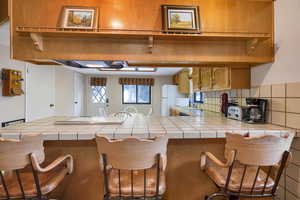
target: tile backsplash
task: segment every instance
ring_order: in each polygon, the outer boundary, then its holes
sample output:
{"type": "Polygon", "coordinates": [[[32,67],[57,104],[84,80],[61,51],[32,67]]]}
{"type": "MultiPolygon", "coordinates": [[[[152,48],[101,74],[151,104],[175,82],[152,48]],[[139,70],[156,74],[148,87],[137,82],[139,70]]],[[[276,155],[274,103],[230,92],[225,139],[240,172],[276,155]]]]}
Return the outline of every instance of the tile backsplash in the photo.
{"type": "Polygon", "coordinates": [[[255,97],[265,99],[267,99],[269,104],[268,107],[268,117],[267,121],[272,124],[295,129],[300,129],[300,82],[295,83],[290,83],[269,85],[265,85],[248,89],[242,89],[226,91],[222,91],[204,92],[205,99],[203,104],[200,107],[205,110],[216,112],[220,112],[220,95],[225,92],[228,93],[229,100],[233,100],[242,106],[246,104],[245,99],[248,97],[255,97]]]}
{"type": "Polygon", "coordinates": [[[246,105],[246,101],[245,100],[246,98],[251,96],[251,90],[249,89],[240,89],[236,90],[220,91],[204,92],[204,104],[199,105],[202,109],[214,112],[220,112],[220,106],[221,102],[220,97],[222,93],[227,93],[229,98],[229,100],[231,100],[239,104],[240,105],[246,105]]]}

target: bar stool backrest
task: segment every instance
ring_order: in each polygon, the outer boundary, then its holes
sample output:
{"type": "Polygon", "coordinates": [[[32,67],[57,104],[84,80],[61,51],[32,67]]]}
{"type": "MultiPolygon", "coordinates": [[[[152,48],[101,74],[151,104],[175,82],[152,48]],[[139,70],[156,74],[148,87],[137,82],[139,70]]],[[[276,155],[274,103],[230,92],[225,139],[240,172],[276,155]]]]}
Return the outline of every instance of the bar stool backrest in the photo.
{"type": "Polygon", "coordinates": [[[26,135],[21,138],[21,140],[7,140],[0,138],[0,171],[6,171],[22,169],[26,167],[27,165],[31,163],[29,154],[34,153],[36,157],[39,164],[43,162],[45,158],[42,136],[38,135],[26,135]]]}
{"type": "Polygon", "coordinates": [[[152,140],[146,139],[141,139],[133,137],[117,140],[111,140],[108,138],[103,136],[97,135],[96,137],[98,152],[100,156],[104,154],[107,156],[107,164],[114,168],[118,169],[131,170],[138,170],[151,168],[152,166],[156,164],[156,158],[159,153],[163,161],[164,165],[166,165],[166,158],[168,138],[164,136],[158,137],[152,140]]]}
{"type": "Polygon", "coordinates": [[[290,133],[283,134],[279,136],[269,135],[265,135],[254,137],[244,137],[243,135],[230,133],[226,133],[225,157],[228,158],[228,153],[232,150],[236,150],[236,160],[245,165],[264,166],[273,166],[279,164],[285,151],[289,151],[294,135],[290,133]]]}
{"type": "Polygon", "coordinates": [[[225,157],[229,159],[231,154],[235,156],[233,162],[229,168],[224,191],[228,193],[235,163],[239,163],[240,167],[244,165],[240,180],[238,192],[232,193],[232,192],[228,194],[239,196],[248,197],[274,197],[278,187],[279,182],[284,170],[290,161],[291,159],[291,154],[289,151],[294,135],[293,133],[288,133],[277,136],[273,135],[265,135],[253,137],[248,137],[238,134],[226,133],[225,157]],[[262,171],[267,172],[263,181],[263,187],[257,186],[258,178],[262,171]],[[244,188],[244,179],[253,180],[252,186],[249,192],[244,188]],[[255,174],[249,175],[248,167],[257,167],[255,174]],[[269,180],[273,173],[274,183],[271,187],[268,187],[269,180]],[[253,193],[258,191],[258,194],[253,193]]]}

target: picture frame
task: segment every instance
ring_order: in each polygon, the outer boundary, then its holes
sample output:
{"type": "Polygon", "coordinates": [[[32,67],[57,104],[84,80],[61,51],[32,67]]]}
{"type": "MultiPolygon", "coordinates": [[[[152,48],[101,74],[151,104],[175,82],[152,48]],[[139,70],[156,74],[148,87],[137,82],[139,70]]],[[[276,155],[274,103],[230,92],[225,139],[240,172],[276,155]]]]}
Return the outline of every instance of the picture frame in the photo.
{"type": "Polygon", "coordinates": [[[59,19],[59,26],[60,28],[71,29],[93,29],[98,28],[98,8],[94,7],[74,6],[64,6],[61,11],[61,13],[59,19]]]}
{"type": "Polygon", "coordinates": [[[174,5],[163,5],[161,6],[162,10],[162,28],[164,32],[178,32],[199,33],[200,31],[200,10],[198,6],[175,5],[174,5]]]}

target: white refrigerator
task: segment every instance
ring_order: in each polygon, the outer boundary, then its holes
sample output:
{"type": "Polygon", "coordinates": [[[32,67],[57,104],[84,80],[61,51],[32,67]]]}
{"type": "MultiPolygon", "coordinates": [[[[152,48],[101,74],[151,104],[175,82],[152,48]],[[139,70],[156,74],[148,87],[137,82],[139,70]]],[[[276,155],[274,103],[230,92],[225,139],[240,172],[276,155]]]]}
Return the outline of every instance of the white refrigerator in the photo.
{"type": "Polygon", "coordinates": [[[164,85],[162,86],[161,103],[161,116],[170,116],[170,108],[175,106],[176,104],[176,99],[178,98],[182,98],[186,97],[184,95],[179,93],[178,90],[178,86],[174,85],[164,85]]]}

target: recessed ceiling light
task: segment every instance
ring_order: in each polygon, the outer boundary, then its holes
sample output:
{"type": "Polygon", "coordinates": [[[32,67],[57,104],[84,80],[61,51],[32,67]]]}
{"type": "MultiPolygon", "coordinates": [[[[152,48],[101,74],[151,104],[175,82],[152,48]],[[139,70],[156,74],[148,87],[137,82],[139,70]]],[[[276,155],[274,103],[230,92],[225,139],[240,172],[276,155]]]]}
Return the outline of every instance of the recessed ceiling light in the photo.
{"type": "Polygon", "coordinates": [[[156,71],[156,68],[150,68],[145,67],[141,68],[137,68],[138,71],[143,71],[152,72],[156,71]]]}
{"type": "Polygon", "coordinates": [[[132,67],[125,67],[127,68],[122,68],[119,70],[124,71],[136,71],[136,68],[132,67]]]}
{"type": "Polygon", "coordinates": [[[88,67],[93,68],[103,68],[104,66],[100,64],[87,64],[84,66],[88,67]]]}
{"type": "Polygon", "coordinates": [[[103,71],[119,71],[119,69],[111,68],[101,68],[98,70],[103,71]]]}

